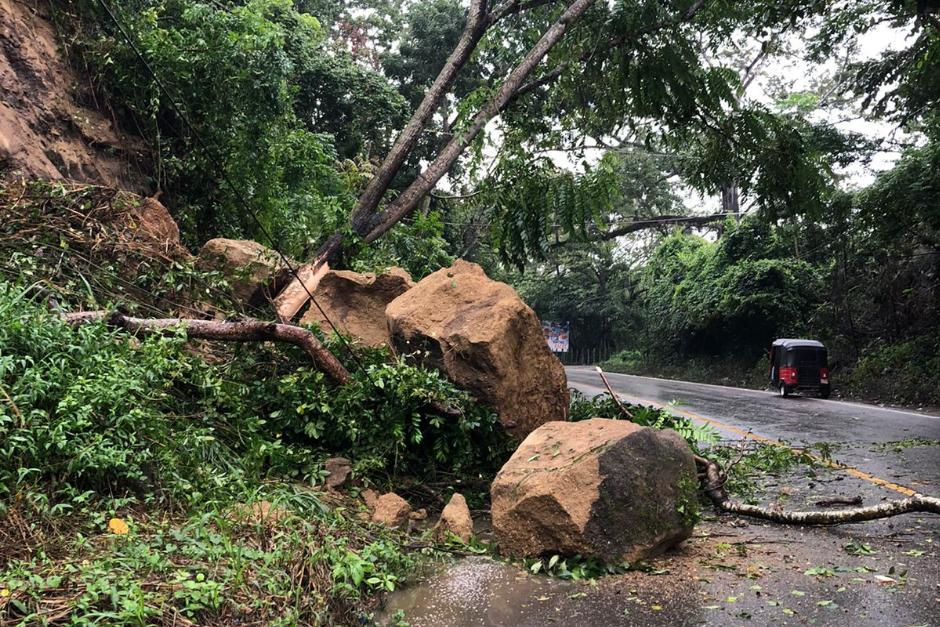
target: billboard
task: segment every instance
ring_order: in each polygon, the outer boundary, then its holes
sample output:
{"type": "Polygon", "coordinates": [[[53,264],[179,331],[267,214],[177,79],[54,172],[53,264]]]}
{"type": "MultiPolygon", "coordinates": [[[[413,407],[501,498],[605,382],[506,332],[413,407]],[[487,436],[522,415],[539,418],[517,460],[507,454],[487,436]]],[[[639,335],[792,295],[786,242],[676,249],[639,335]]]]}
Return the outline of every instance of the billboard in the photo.
{"type": "Polygon", "coordinates": [[[544,321],[541,322],[543,334],[551,351],[556,352],[567,352],[569,349],[569,323],[560,323],[544,321]]]}

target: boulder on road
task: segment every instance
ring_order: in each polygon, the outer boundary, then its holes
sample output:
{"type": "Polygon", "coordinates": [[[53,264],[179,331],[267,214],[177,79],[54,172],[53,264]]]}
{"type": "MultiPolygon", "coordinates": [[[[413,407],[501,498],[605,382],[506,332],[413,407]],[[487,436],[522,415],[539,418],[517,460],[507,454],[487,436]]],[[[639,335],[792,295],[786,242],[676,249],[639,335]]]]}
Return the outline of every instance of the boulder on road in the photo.
{"type": "MultiPolygon", "coordinates": [[[[368,346],[380,346],[388,343],[388,332],[385,314],[386,306],[396,298],[411,288],[414,284],[409,274],[401,268],[393,267],[382,274],[361,274],[349,271],[329,271],[320,279],[314,295],[320,307],[332,323],[343,333],[355,337],[368,346]]],[[[301,321],[317,323],[324,332],[330,332],[331,328],[318,307],[312,304],[301,321]]]]}
{"type": "Polygon", "coordinates": [[[439,369],[453,382],[496,411],[502,424],[509,433],[520,439],[543,423],[566,418],[569,399],[566,377],[561,362],[549,351],[537,316],[508,285],[489,279],[478,265],[458,259],[452,267],[440,270],[426,277],[387,306],[386,313],[392,345],[400,354],[410,354],[426,365],[439,369]]]}
{"type": "Polygon", "coordinates": [[[595,418],[580,422],[549,422],[531,433],[499,472],[491,486],[492,522],[502,552],[521,558],[552,554],[594,556],[608,563],[631,562],[655,555],[691,536],[697,505],[697,478],[693,455],[687,443],[674,431],[652,429],[624,421],[595,418]]]}
{"type": "Polygon", "coordinates": [[[218,238],[206,241],[199,253],[197,265],[201,270],[212,270],[221,272],[230,283],[232,296],[241,302],[258,304],[264,301],[266,295],[274,295],[280,284],[287,278],[288,270],[276,252],[254,241],[218,238]]]}

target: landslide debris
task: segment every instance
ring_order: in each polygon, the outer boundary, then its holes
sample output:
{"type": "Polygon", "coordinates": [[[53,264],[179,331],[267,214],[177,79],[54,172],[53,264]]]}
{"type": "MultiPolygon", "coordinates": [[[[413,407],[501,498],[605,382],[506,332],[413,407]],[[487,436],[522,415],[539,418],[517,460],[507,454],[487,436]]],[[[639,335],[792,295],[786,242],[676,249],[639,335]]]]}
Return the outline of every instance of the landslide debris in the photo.
{"type": "Polygon", "coordinates": [[[697,507],[697,480],[693,454],[687,443],[674,431],[643,427],[625,421],[596,418],[579,422],[549,422],[531,433],[498,473],[491,486],[493,528],[502,553],[529,558],[550,554],[592,556],[609,563],[634,562],[663,552],[691,535],[697,507]]]}
{"type": "Polygon", "coordinates": [[[489,279],[479,265],[458,259],[451,267],[432,273],[389,304],[386,313],[393,348],[400,354],[413,356],[417,361],[440,370],[458,386],[471,392],[476,398],[496,411],[503,426],[512,435],[520,439],[547,421],[562,419],[567,415],[569,399],[566,377],[561,363],[550,351],[544,339],[538,318],[509,285],[489,279]]]}

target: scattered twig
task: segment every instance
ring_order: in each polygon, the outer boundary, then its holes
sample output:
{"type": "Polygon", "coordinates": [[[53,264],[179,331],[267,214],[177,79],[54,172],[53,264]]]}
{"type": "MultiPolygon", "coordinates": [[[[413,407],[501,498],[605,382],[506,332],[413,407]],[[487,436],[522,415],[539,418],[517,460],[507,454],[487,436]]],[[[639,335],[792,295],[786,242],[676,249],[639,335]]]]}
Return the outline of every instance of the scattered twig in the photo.
{"type": "Polygon", "coordinates": [[[628,420],[633,421],[635,416],[624,406],[612,389],[603,370],[598,366],[594,367],[601,378],[609,394],[621,412],[628,420]]]}

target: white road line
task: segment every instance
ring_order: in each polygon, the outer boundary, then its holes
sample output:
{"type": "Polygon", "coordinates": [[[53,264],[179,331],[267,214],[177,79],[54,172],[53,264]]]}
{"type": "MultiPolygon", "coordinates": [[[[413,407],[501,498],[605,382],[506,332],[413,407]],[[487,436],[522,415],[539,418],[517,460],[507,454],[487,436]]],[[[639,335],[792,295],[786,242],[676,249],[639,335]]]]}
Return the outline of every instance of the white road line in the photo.
{"type": "MultiPolygon", "coordinates": [[[[743,392],[763,396],[777,396],[775,392],[711,384],[659,378],[646,376],[607,372],[604,373],[609,377],[618,377],[662,382],[666,383],[714,388],[739,394],[743,392]]],[[[871,411],[886,412],[927,419],[940,420],[940,416],[924,413],[901,410],[860,403],[827,399],[807,398],[806,400],[860,408],[871,411]]],[[[567,367],[575,373],[596,374],[592,367],[567,367]]]]}

